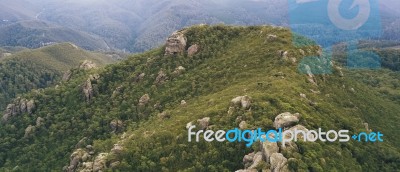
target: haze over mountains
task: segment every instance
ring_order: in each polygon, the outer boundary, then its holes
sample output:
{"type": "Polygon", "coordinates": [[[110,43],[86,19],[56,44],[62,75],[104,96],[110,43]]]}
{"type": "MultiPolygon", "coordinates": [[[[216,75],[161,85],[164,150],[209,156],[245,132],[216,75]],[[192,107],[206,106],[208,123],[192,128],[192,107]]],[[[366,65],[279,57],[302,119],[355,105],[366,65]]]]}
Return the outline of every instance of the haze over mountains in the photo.
{"type": "MultiPolygon", "coordinates": [[[[139,0],[135,1],[125,0],[108,1],[104,0],[71,0],[65,1],[55,0],[37,0],[33,1],[23,0],[12,1],[0,0],[0,46],[21,46],[35,48],[55,42],[72,42],[83,48],[91,50],[123,50],[131,52],[140,52],[160,45],[170,33],[183,27],[201,23],[212,24],[222,23],[240,25],[255,25],[270,24],[288,26],[288,10],[287,1],[277,0],[153,0],[139,0]]],[[[385,34],[384,39],[400,39],[398,31],[392,28],[399,25],[397,7],[400,5],[398,1],[390,0],[381,1],[382,11],[384,19],[385,31],[390,34],[385,34]]]]}

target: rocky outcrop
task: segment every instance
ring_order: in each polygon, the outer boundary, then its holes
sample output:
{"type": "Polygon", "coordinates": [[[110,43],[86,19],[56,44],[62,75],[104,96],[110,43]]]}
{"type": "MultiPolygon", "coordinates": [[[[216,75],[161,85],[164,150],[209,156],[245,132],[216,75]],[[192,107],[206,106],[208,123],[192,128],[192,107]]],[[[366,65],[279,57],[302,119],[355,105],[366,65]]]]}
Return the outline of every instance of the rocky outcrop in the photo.
{"type": "Polygon", "coordinates": [[[261,152],[254,153],[254,152],[244,156],[243,161],[245,168],[244,170],[237,170],[240,171],[247,171],[256,170],[257,167],[261,165],[260,164],[264,162],[263,160],[263,156],[261,152]]]}
{"type": "Polygon", "coordinates": [[[172,74],[178,76],[185,72],[186,69],[182,66],[180,66],[176,68],[172,74]]]}
{"type": "Polygon", "coordinates": [[[86,61],[83,61],[79,67],[79,69],[85,70],[89,70],[97,67],[97,65],[93,62],[88,60],[84,60],[86,61]]]}
{"type": "Polygon", "coordinates": [[[119,144],[114,144],[113,148],[111,149],[111,153],[116,154],[114,155],[118,155],[122,153],[123,151],[123,147],[119,144]]]}
{"type": "Polygon", "coordinates": [[[29,125],[25,130],[24,138],[25,136],[25,138],[29,137],[33,135],[36,129],[36,127],[35,126],[29,125]]]}
{"type": "Polygon", "coordinates": [[[243,130],[246,129],[247,129],[247,125],[249,125],[245,122],[247,121],[241,121],[239,124],[239,129],[243,130]]]}
{"type": "Polygon", "coordinates": [[[94,87],[93,83],[95,83],[99,80],[100,76],[97,74],[93,74],[95,75],[89,75],[89,77],[85,82],[82,87],[82,91],[84,95],[86,102],[91,102],[92,98],[93,100],[94,94],[94,87]]]}
{"type": "Polygon", "coordinates": [[[313,74],[309,65],[304,65],[306,74],[307,74],[307,77],[308,81],[314,85],[318,85],[317,84],[314,74],[313,74]]]}
{"type": "Polygon", "coordinates": [[[198,119],[197,121],[199,125],[201,130],[202,130],[206,129],[209,125],[210,121],[210,117],[205,117],[201,119],[198,119]]]}
{"type": "Polygon", "coordinates": [[[188,50],[188,56],[191,57],[195,55],[199,50],[200,46],[199,48],[199,45],[195,44],[193,45],[192,45],[188,48],[187,52],[188,50]]]}
{"type": "Polygon", "coordinates": [[[185,50],[187,42],[187,38],[185,36],[182,32],[176,31],[178,32],[174,32],[171,36],[169,36],[166,42],[165,53],[165,55],[171,55],[182,54],[185,50]]]}
{"type": "Polygon", "coordinates": [[[112,120],[110,123],[110,127],[112,131],[113,132],[115,133],[122,132],[124,128],[124,125],[122,121],[120,120],[114,119],[116,120],[112,120]]]}
{"type": "Polygon", "coordinates": [[[7,122],[12,117],[20,115],[24,113],[33,114],[36,109],[35,101],[33,100],[29,100],[18,98],[16,98],[13,103],[8,104],[4,112],[2,119],[3,122],[7,122]]]}
{"type": "Polygon", "coordinates": [[[41,127],[44,123],[45,122],[44,118],[38,117],[36,120],[36,125],[34,125],[38,128],[41,127]]]}
{"type": "Polygon", "coordinates": [[[181,104],[180,102],[181,106],[186,106],[187,104],[188,103],[184,100],[181,100],[181,104]]]}
{"type": "Polygon", "coordinates": [[[281,153],[273,153],[270,158],[271,172],[289,172],[287,160],[281,153]]]}
{"type": "Polygon", "coordinates": [[[231,104],[235,106],[240,106],[244,109],[249,109],[251,105],[251,98],[249,96],[245,95],[246,96],[239,96],[231,100],[231,104]]]}
{"type": "Polygon", "coordinates": [[[108,153],[100,153],[95,159],[93,163],[93,172],[98,172],[104,170],[106,167],[106,159],[108,155],[108,153]]]}
{"type": "Polygon", "coordinates": [[[168,119],[172,116],[170,114],[164,111],[163,112],[158,114],[158,118],[163,119],[168,119]]]}
{"type": "Polygon", "coordinates": [[[88,103],[92,100],[93,96],[93,87],[89,78],[84,84],[82,90],[85,97],[86,102],[88,102],[88,103]]]}
{"type": "Polygon", "coordinates": [[[150,100],[150,96],[147,94],[143,95],[139,100],[138,105],[140,106],[144,106],[148,104],[150,100]]]}
{"type": "Polygon", "coordinates": [[[160,85],[166,82],[168,78],[169,77],[165,74],[163,70],[160,70],[158,74],[154,83],[154,84],[159,85],[160,85]]]}
{"type": "Polygon", "coordinates": [[[62,80],[66,82],[68,82],[70,80],[72,75],[72,72],[73,71],[70,70],[66,71],[63,75],[62,80]]]}
{"type": "Polygon", "coordinates": [[[275,117],[274,126],[276,129],[288,127],[293,126],[293,125],[298,123],[300,119],[300,114],[298,113],[292,114],[289,112],[284,112],[286,113],[279,114],[279,115],[275,117]]]}
{"type": "Polygon", "coordinates": [[[136,75],[133,80],[134,83],[140,83],[138,82],[142,81],[146,74],[144,73],[140,73],[136,75]]]}
{"type": "MultiPolygon", "coordinates": [[[[298,147],[296,143],[293,141],[289,141],[291,142],[287,142],[280,144],[280,148],[281,150],[285,150],[298,151],[298,147]]],[[[288,131],[292,131],[292,133],[295,133],[295,131],[299,132],[300,131],[304,131],[306,134],[309,130],[307,128],[301,125],[296,125],[290,128],[285,130],[285,131],[290,130],[288,131]]],[[[293,136],[299,140],[297,141],[304,140],[304,138],[302,134],[298,134],[297,136],[293,136]]],[[[313,139],[317,136],[310,135],[305,137],[310,137],[308,138],[313,139]]],[[[286,135],[286,137],[288,140],[291,136],[290,135],[286,135]]]]}
{"type": "MultiPolygon", "coordinates": [[[[261,150],[265,159],[266,159],[266,162],[269,162],[270,158],[273,153],[277,153],[279,152],[279,148],[277,142],[269,142],[267,139],[265,142],[261,142],[261,150]]],[[[268,137],[273,138],[276,136],[271,135],[268,137]]]]}
{"type": "Polygon", "coordinates": [[[82,158],[85,154],[87,152],[82,149],[78,149],[76,150],[71,154],[70,159],[70,163],[68,167],[67,166],[67,170],[68,172],[72,172],[76,171],[76,170],[81,162],[82,160],[82,158]]]}

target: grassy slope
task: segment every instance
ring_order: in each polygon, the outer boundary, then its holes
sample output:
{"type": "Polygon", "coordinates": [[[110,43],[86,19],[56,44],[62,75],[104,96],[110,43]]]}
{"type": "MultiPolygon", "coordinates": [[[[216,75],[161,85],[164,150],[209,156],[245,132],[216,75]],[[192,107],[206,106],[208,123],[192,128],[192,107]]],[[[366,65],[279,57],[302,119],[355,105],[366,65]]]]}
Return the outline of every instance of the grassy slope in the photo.
{"type": "Polygon", "coordinates": [[[78,67],[81,62],[87,59],[92,61],[100,65],[108,64],[113,61],[110,57],[97,53],[87,52],[68,43],[64,43],[32,50],[24,50],[7,57],[4,57],[1,62],[0,66],[2,80],[1,85],[1,95],[0,108],[3,110],[7,103],[18,94],[26,93],[32,89],[44,88],[54,83],[59,80],[64,72],[72,68],[78,67]]]}
{"type": "MultiPolygon", "coordinates": [[[[187,143],[186,123],[208,116],[215,129],[230,129],[238,126],[235,120],[238,115],[242,116],[252,128],[259,127],[271,130],[274,117],[283,112],[298,112],[302,114],[301,124],[310,129],[348,129],[352,132],[364,131],[362,123],[367,121],[373,130],[383,132],[385,136],[385,143],[358,143],[352,141],[348,143],[298,143],[300,152],[283,152],[286,158],[296,158],[290,161],[290,167],[301,171],[330,169],[334,171],[366,171],[371,170],[392,171],[399,168],[399,151],[398,140],[395,136],[400,108],[397,101],[384,96],[377,90],[357,80],[354,74],[341,78],[336,74],[327,76],[325,81],[318,76],[319,87],[307,82],[306,76],[297,72],[297,65],[281,60],[276,53],[280,50],[288,50],[300,60],[300,54],[291,44],[289,31],[285,29],[266,27],[251,27],[247,28],[218,26],[212,27],[200,26],[187,29],[188,44],[200,44],[201,52],[192,58],[184,56],[164,57],[162,49],[158,49],[132,57],[122,62],[91,73],[100,73],[101,79],[95,83],[96,96],[91,104],[84,103],[80,86],[89,75],[81,72],[75,79],[57,89],[47,89],[42,93],[31,93],[26,97],[34,97],[38,104],[38,110],[34,115],[14,118],[8,125],[1,126],[1,163],[7,170],[18,165],[22,169],[33,168],[40,170],[58,170],[68,163],[70,154],[75,148],[75,144],[84,137],[90,138],[87,144],[93,144],[97,153],[109,151],[114,143],[121,141],[126,150],[118,157],[108,156],[108,163],[117,160],[121,161],[120,171],[153,171],[204,170],[211,171],[236,170],[242,168],[242,159],[245,154],[258,149],[256,144],[251,148],[245,148],[244,144],[234,143],[187,143]],[[231,115],[227,114],[230,100],[237,96],[246,94],[252,97],[253,103],[250,111],[237,110],[231,115]],[[109,122],[114,119],[122,119],[126,125],[128,138],[122,139],[117,135],[110,133],[109,122]],[[40,116],[46,119],[45,127],[40,128],[32,138],[23,138],[25,128],[40,116]],[[169,75],[169,81],[159,87],[152,84],[161,68],[169,75]],[[151,98],[149,105],[142,107],[137,107],[138,99],[147,92],[151,98]],[[187,72],[180,76],[172,76],[172,71],[178,66],[184,66],[187,72]],[[307,94],[308,99],[317,102],[317,106],[310,106],[307,101],[300,99],[299,93],[307,94]],[[157,114],[162,111],[167,111],[172,117],[166,120],[157,119],[157,114]],[[124,87],[122,93],[114,98],[110,98],[114,89],[120,86],[124,87]],[[133,82],[135,76],[143,72],[147,74],[145,79],[138,83],[133,82]],[[274,41],[267,41],[268,34],[276,34],[279,39],[274,41]],[[159,102],[163,107],[158,111],[152,107],[159,102]],[[185,107],[179,105],[181,100],[186,100],[189,104],[185,107]],[[274,76],[279,72],[285,73],[284,78],[274,76]],[[319,90],[320,94],[311,93],[310,89],[319,90]],[[29,155],[21,158],[20,154],[29,155]],[[349,90],[354,87],[355,93],[349,90]]],[[[310,53],[316,51],[316,47],[309,47],[310,53]]],[[[388,71],[375,71],[379,73],[388,73],[388,71]]],[[[355,71],[356,75],[364,73],[355,71]]]]}

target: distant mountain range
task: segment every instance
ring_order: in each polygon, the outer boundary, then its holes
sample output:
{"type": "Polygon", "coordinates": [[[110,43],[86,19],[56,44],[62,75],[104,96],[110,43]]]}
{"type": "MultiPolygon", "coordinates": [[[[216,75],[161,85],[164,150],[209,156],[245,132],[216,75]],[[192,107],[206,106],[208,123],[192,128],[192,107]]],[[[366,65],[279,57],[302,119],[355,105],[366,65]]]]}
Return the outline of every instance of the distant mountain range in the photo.
{"type": "MultiPolygon", "coordinates": [[[[54,42],[73,42],[79,46],[91,50],[119,50],[131,52],[141,52],[159,46],[171,32],[187,26],[204,23],[209,24],[216,24],[220,23],[238,25],[255,25],[272,24],[282,26],[288,26],[288,8],[287,1],[277,0],[138,0],[134,1],[128,0],[115,0],[111,1],[101,0],[87,0],[83,1],[73,0],[62,1],[46,0],[38,0],[34,1],[22,0],[9,1],[0,0],[0,46],[21,46],[35,48],[54,42]]],[[[400,25],[399,14],[396,7],[400,6],[399,2],[394,0],[381,1],[382,15],[385,33],[382,39],[400,40],[400,32],[396,29],[400,25]]]]}

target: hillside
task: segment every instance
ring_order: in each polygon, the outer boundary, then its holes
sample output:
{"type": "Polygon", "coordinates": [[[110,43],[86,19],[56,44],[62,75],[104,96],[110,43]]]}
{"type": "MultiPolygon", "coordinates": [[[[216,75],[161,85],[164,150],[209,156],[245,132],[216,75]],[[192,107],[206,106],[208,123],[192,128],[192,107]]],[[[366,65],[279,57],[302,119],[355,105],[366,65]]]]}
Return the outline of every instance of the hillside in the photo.
{"type": "Polygon", "coordinates": [[[328,169],[334,171],[395,171],[400,169],[400,150],[397,132],[400,109],[397,93],[400,73],[385,69],[370,71],[349,71],[335,66],[333,74],[325,75],[302,74],[298,72],[298,63],[303,56],[318,55],[319,46],[306,46],[299,49],[292,45],[291,36],[289,29],[267,26],[247,27],[213,26],[201,25],[185,29],[172,35],[166,46],[133,56],[119,63],[110,65],[103,68],[86,71],[75,69],[73,78],[56,88],[48,88],[38,92],[33,92],[13,101],[14,105],[27,104],[25,100],[30,100],[30,106],[19,113],[11,116],[8,110],[3,115],[3,123],[0,127],[0,165],[2,170],[69,171],[113,171],[233,171],[246,168],[251,164],[254,169],[267,169],[278,170],[282,168],[293,171],[322,171],[328,169]],[[274,120],[276,116],[285,112],[301,114],[301,119],[298,123],[308,129],[338,130],[347,129],[351,134],[370,130],[384,132],[384,142],[368,143],[351,140],[345,143],[333,142],[302,142],[290,143],[289,148],[280,147],[275,154],[280,156],[282,163],[278,164],[269,161],[268,147],[256,143],[247,148],[244,142],[188,142],[187,124],[192,121],[196,126],[214,130],[235,128],[254,129],[260,127],[266,130],[274,129],[274,120]],[[245,104],[237,106],[230,101],[239,96],[243,96],[247,99],[245,104]],[[254,156],[248,153],[262,151],[260,160],[247,159],[254,156]],[[373,85],[376,81],[381,84],[373,85]]]}
{"type": "MultiPolygon", "coordinates": [[[[99,66],[113,62],[114,60],[108,56],[96,53],[85,51],[70,43],[64,43],[31,50],[22,50],[10,56],[3,57],[0,63],[0,76],[2,79],[0,82],[0,107],[4,109],[9,101],[19,95],[30,91],[33,89],[45,88],[48,86],[52,85],[60,80],[64,73],[72,68],[76,68],[85,60],[91,60],[99,66]]],[[[6,52],[11,52],[7,50],[3,50],[6,52]]]]}

